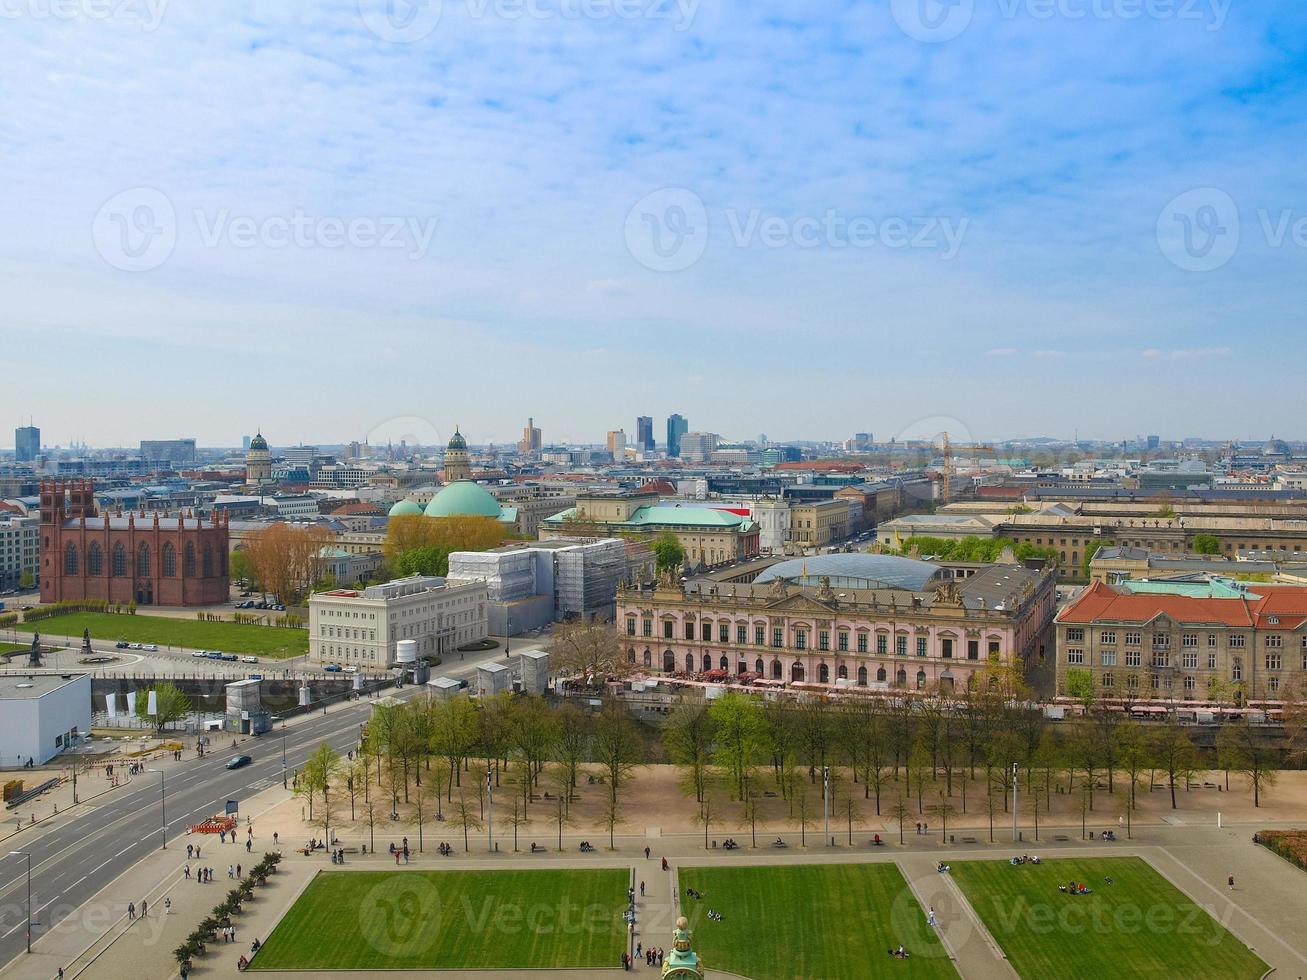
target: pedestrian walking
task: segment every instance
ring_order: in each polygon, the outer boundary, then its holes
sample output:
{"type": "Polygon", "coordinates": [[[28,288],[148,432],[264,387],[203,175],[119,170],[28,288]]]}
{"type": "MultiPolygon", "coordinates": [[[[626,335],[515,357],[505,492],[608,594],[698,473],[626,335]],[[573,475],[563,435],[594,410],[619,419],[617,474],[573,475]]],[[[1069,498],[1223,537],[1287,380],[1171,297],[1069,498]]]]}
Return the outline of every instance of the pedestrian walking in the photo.
{"type": "Polygon", "coordinates": [[[246,846],[247,853],[252,853],[252,840],[246,840],[246,846]]]}
{"type": "Polygon", "coordinates": [[[1235,879],[1233,875],[1228,876],[1228,885],[1231,891],[1233,891],[1235,886],[1235,879]]]}
{"type": "Polygon", "coordinates": [[[936,913],[932,905],[928,912],[927,921],[929,926],[933,927],[937,927],[937,920],[936,913]]]}
{"type": "Polygon", "coordinates": [[[170,897],[165,897],[164,904],[165,911],[165,915],[171,914],[171,901],[170,897]]]}
{"type": "Polygon", "coordinates": [[[186,849],[188,861],[193,855],[194,848],[193,845],[188,844],[186,849]]]}
{"type": "Polygon", "coordinates": [[[140,912],[142,919],[147,915],[148,905],[148,901],[144,899],[142,900],[140,912]]]}
{"type": "Polygon", "coordinates": [[[189,864],[184,866],[184,879],[190,879],[191,875],[191,870],[189,864]]]}
{"type": "Polygon", "coordinates": [[[236,866],[236,877],[241,879],[242,875],[242,867],[239,863],[236,866]]]}
{"type": "Polygon", "coordinates": [[[644,850],[646,860],[650,859],[651,850],[647,845],[644,850]]]}
{"type": "Polygon", "coordinates": [[[127,909],[129,921],[135,919],[135,908],[134,903],[129,902],[127,909]]]}
{"type": "Polygon", "coordinates": [[[278,844],[279,836],[278,832],[274,832],[273,839],[274,845],[278,844]]]}
{"type": "Polygon", "coordinates": [[[642,880],[640,883],[640,893],[641,897],[645,897],[645,882],[642,880]]]}

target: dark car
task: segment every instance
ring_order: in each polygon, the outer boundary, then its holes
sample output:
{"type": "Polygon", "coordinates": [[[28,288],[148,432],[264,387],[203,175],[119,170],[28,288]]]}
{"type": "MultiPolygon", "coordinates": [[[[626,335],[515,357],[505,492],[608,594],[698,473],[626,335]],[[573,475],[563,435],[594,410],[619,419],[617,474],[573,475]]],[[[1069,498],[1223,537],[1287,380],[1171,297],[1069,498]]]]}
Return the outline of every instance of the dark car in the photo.
{"type": "Polygon", "coordinates": [[[224,661],[233,662],[238,660],[237,654],[223,654],[220,659],[224,661]]]}
{"type": "Polygon", "coordinates": [[[253,759],[247,755],[239,755],[231,759],[226,765],[226,769],[233,770],[241,768],[251,763],[253,759]]]}
{"type": "Polygon", "coordinates": [[[126,640],[121,640],[116,643],[116,648],[121,649],[125,649],[129,648],[130,644],[126,640]]]}

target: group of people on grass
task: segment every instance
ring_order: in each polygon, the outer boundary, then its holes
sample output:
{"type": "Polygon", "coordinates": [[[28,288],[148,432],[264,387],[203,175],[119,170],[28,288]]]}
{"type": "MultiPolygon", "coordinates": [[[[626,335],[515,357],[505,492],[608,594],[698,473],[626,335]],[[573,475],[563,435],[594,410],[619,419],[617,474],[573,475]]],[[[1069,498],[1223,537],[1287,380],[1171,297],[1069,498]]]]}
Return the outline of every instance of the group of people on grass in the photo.
{"type": "Polygon", "coordinates": [[[1015,866],[1029,864],[1037,865],[1041,863],[1038,856],[1021,855],[1019,856],[1013,856],[1010,860],[1010,864],[1015,866]]]}

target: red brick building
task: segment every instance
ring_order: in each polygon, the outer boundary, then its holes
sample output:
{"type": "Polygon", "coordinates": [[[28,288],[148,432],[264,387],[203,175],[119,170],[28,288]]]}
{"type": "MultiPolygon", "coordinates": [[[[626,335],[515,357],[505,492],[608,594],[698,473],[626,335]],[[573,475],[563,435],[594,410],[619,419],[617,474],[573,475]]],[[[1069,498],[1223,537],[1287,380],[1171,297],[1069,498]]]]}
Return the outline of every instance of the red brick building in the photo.
{"type": "Polygon", "coordinates": [[[228,561],[228,524],[217,512],[208,522],[193,515],[161,518],[157,513],[97,514],[92,481],[43,481],[40,488],[41,598],[43,602],[89,598],[142,605],[188,606],[221,603],[229,598],[228,561]]]}

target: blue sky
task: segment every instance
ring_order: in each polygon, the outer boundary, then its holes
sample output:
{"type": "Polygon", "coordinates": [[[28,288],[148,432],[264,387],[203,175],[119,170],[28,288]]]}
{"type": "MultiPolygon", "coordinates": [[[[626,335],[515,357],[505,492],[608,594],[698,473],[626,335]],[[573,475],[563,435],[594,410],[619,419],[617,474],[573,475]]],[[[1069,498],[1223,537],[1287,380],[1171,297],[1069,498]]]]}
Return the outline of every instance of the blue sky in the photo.
{"type": "Polygon", "coordinates": [[[601,441],[605,430],[680,411],[695,429],[776,439],[911,434],[941,427],[987,440],[1019,435],[1306,437],[1301,373],[1307,218],[1303,171],[1307,9],[1239,0],[904,0],[778,4],[664,0],[366,0],[295,5],[141,0],[11,0],[0,24],[0,259],[9,416],[33,414],[49,442],[133,443],[138,438],[196,435],[203,444],[233,444],[258,425],[278,444],[462,431],[475,442],[513,440],[530,414],[549,440],[601,441]]]}

